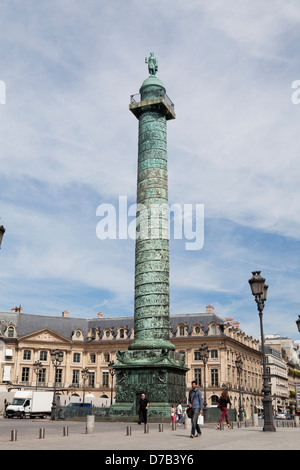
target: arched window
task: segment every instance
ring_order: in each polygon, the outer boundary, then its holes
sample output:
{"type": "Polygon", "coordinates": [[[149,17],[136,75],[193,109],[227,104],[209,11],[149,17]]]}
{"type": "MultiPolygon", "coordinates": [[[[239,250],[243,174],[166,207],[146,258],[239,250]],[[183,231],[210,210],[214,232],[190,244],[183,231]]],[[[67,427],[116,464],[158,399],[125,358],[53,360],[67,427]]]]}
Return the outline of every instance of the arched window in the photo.
{"type": "Polygon", "coordinates": [[[211,401],[211,406],[218,406],[219,401],[219,397],[217,395],[213,395],[210,397],[211,401]]]}
{"type": "Polygon", "coordinates": [[[218,324],[217,324],[214,323],[209,326],[209,334],[212,335],[219,335],[220,332],[218,324]]]}
{"type": "Polygon", "coordinates": [[[9,326],[8,331],[8,337],[10,338],[14,337],[15,331],[14,327],[13,326],[9,326]]]}
{"type": "Polygon", "coordinates": [[[212,335],[216,335],[217,333],[217,329],[216,325],[212,325],[211,328],[211,333],[212,335]]]}

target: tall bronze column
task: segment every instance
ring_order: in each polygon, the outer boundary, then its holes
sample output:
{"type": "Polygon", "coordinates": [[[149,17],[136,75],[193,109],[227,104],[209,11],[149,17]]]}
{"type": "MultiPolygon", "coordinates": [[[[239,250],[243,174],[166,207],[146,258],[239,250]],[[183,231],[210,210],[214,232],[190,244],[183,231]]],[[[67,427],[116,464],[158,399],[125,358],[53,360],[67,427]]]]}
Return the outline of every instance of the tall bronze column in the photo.
{"type": "Polygon", "coordinates": [[[143,83],[140,89],[140,103],[131,102],[130,109],[139,121],[138,162],[137,193],[137,220],[135,266],[135,295],[134,324],[135,340],[129,349],[157,349],[162,348],[175,349],[169,338],[169,249],[168,226],[168,180],[167,157],[167,119],[175,119],[175,113],[167,99],[165,89],[161,81],[154,75],[150,75],[143,83]]]}
{"type": "Polygon", "coordinates": [[[185,402],[185,374],[187,370],[184,354],[175,352],[175,348],[170,339],[169,284],[169,247],[168,224],[168,179],[167,156],[167,121],[175,118],[174,105],[168,97],[164,85],[156,76],[157,68],[157,60],[151,52],[148,62],[149,77],[142,84],[138,98],[133,94],[129,108],[139,121],[136,235],[135,270],[134,340],[127,351],[117,351],[116,374],[116,402],[111,408],[111,415],[135,415],[139,394],[145,392],[151,403],[149,414],[153,416],[169,416],[171,403],[185,402]]]}

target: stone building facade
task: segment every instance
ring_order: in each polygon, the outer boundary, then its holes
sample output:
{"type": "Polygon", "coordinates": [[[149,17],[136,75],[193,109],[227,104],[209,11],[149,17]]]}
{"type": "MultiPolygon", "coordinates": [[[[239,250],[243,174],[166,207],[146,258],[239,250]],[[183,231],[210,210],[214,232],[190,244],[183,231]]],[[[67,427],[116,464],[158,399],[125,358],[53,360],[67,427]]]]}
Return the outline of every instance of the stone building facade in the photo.
{"type": "Polygon", "coordinates": [[[274,410],[280,412],[295,412],[295,384],[300,383],[300,357],[299,344],[296,344],[291,338],[283,337],[277,334],[267,334],[265,337],[266,353],[267,371],[269,375],[269,382],[271,386],[271,393],[274,410]]]}
{"type": "MultiPolygon", "coordinates": [[[[65,310],[61,317],[27,314],[23,312],[22,307],[18,307],[9,312],[0,312],[0,382],[2,389],[16,387],[45,389],[54,387],[55,370],[51,361],[50,352],[57,349],[63,352],[63,360],[57,371],[56,378],[57,390],[63,395],[83,394],[83,381],[81,372],[83,368],[88,368],[88,378],[85,383],[85,390],[97,397],[109,397],[115,393],[115,384],[110,373],[109,363],[116,360],[116,351],[127,349],[134,339],[134,317],[122,317],[106,318],[100,313],[93,319],[73,318],[65,310]],[[34,364],[37,360],[42,364],[40,369],[36,374],[34,364]]],[[[184,352],[189,369],[186,375],[186,390],[187,396],[193,379],[196,379],[204,394],[204,366],[200,356],[200,348],[204,343],[208,346],[209,356],[205,372],[206,379],[205,388],[208,408],[216,406],[223,387],[228,387],[232,405],[237,410],[239,399],[238,374],[235,362],[239,355],[244,363],[241,377],[242,405],[248,418],[262,407],[262,383],[261,354],[259,348],[259,341],[254,339],[241,330],[238,323],[229,318],[223,319],[215,314],[213,306],[208,305],[204,313],[170,315],[170,338],[177,352],[184,352]]]]}

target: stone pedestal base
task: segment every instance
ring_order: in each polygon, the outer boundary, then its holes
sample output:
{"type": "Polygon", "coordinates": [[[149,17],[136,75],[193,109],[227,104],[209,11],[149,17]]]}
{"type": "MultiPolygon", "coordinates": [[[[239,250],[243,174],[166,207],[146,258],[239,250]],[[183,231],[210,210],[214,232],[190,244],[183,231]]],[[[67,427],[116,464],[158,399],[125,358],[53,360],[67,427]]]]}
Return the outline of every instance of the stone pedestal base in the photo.
{"type": "Polygon", "coordinates": [[[186,394],[185,375],[188,369],[185,364],[185,354],[163,349],[152,350],[121,351],[117,352],[117,361],[113,366],[116,372],[116,399],[110,410],[110,416],[137,416],[138,412],[138,404],[142,393],[144,393],[150,402],[148,413],[148,417],[169,417],[172,404],[177,405],[179,402],[186,403],[186,394]]]}

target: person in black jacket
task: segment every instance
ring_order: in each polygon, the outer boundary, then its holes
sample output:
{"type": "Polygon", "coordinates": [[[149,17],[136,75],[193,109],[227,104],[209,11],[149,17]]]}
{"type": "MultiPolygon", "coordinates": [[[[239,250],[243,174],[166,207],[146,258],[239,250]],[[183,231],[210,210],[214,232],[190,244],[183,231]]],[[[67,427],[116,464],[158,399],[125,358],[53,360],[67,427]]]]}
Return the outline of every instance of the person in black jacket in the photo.
{"type": "Polygon", "coordinates": [[[146,426],[147,422],[147,412],[149,405],[149,401],[146,397],[144,393],[142,393],[141,396],[141,398],[139,402],[138,413],[139,411],[139,419],[138,424],[141,424],[143,421],[146,426]]]}
{"type": "Polygon", "coordinates": [[[227,404],[231,405],[231,403],[230,399],[228,395],[228,390],[226,389],[224,389],[220,397],[218,406],[220,409],[222,413],[221,417],[217,425],[217,429],[220,429],[220,425],[224,418],[225,417],[228,428],[231,429],[231,426],[228,419],[227,408],[227,404]]]}

